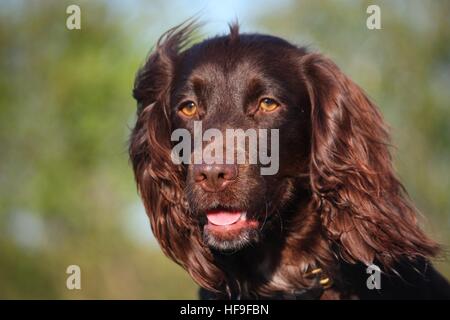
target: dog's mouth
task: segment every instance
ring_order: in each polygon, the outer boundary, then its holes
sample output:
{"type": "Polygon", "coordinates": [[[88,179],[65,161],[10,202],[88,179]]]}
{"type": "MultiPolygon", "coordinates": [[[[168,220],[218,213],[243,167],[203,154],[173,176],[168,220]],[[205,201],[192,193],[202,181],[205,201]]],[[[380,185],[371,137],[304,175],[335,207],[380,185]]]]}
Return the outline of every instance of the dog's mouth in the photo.
{"type": "Polygon", "coordinates": [[[255,228],[259,224],[257,220],[249,218],[246,210],[239,210],[220,208],[214,208],[216,209],[207,210],[205,213],[207,222],[205,227],[215,232],[230,232],[244,228],[255,228]]]}
{"type": "Polygon", "coordinates": [[[246,220],[246,211],[229,211],[221,209],[214,209],[216,210],[211,210],[207,211],[206,215],[208,222],[214,225],[219,226],[225,226],[234,224],[241,220],[246,220]]]}
{"type": "Polygon", "coordinates": [[[233,251],[238,250],[253,242],[257,242],[260,238],[260,231],[262,225],[258,218],[247,210],[243,209],[216,207],[204,211],[203,219],[203,235],[205,243],[212,248],[221,251],[233,251]]]}

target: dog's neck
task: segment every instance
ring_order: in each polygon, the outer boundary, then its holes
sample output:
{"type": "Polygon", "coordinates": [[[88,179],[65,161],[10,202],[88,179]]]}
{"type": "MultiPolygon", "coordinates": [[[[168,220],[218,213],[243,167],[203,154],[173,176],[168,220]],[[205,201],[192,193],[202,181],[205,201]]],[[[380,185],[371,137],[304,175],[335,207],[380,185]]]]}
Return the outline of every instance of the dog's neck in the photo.
{"type": "MultiPolygon", "coordinates": [[[[302,214],[291,215],[297,221],[290,221],[289,226],[295,226],[296,230],[285,230],[274,220],[265,234],[269,239],[263,239],[260,244],[253,246],[232,254],[216,254],[216,260],[227,273],[228,285],[231,292],[235,292],[235,297],[246,298],[298,298],[298,293],[306,293],[305,297],[318,298],[339,298],[335,288],[328,288],[328,282],[321,292],[316,289],[321,278],[326,279],[328,274],[338,274],[334,268],[336,264],[329,243],[322,234],[322,229],[320,217],[305,206],[296,210],[302,210],[302,214]],[[321,268],[321,274],[311,276],[311,271],[321,268]],[[312,292],[319,292],[318,296],[312,292]],[[329,270],[332,265],[333,270],[329,270]]],[[[331,282],[338,279],[327,279],[331,282]]]]}

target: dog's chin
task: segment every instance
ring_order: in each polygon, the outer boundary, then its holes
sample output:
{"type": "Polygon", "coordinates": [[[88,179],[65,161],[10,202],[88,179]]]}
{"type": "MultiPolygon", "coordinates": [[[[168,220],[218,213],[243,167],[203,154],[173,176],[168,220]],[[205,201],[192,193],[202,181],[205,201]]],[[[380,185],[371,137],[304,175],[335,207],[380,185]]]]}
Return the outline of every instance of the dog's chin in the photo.
{"type": "Polygon", "coordinates": [[[221,218],[214,217],[215,214],[207,214],[207,221],[203,228],[203,239],[206,245],[215,250],[224,252],[231,251],[236,251],[244,248],[249,245],[259,242],[261,237],[259,227],[259,221],[252,219],[248,219],[245,212],[240,212],[236,211],[231,213],[222,212],[218,214],[221,218]]]}
{"type": "Polygon", "coordinates": [[[237,234],[230,237],[221,237],[223,236],[214,232],[205,227],[203,234],[204,243],[212,249],[223,252],[237,251],[242,249],[252,244],[259,242],[260,238],[260,234],[258,230],[253,228],[247,228],[242,230],[237,234]]]}

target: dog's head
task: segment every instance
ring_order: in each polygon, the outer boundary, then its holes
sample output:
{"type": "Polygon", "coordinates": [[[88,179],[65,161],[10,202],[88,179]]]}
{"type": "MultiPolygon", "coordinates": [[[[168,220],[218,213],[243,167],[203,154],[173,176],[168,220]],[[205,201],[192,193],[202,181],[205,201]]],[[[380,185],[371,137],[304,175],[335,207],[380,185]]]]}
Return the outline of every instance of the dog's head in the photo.
{"type": "Polygon", "coordinates": [[[156,236],[166,254],[185,267],[202,286],[216,289],[223,275],[211,252],[237,250],[259,242],[269,241],[275,224],[284,237],[293,237],[313,223],[318,234],[303,234],[296,238],[323,237],[337,245],[336,253],[348,261],[361,261],[368,264],[376,259],[386,262],[404,254],[428,255],[436,248],[416,227],[414,211],[404,196],[402,187],[393,172],[387,143],[389,138],[378,110],[365,94],[328,59],[317,53],[310,53],[276,37],[253,34],[239,34],[236,26],[232,26],[229,35],[210,39],[184,49],[193,25],[173,29],[163,36],[137,76],[133,94],[138,102],[138,120],[131,137],[130,153],[139,189],[156,236]],[[231,130],[243,133],[245,143],[240,147],[231,130]],[[183,144],[175,138],[173,132],[186,133],[183,144]],[[186,160],[182,164],[176,161],[177,157],[186,160]],[[240,150],[244,161],[238,162],[240,150]],[[200,150],[201,157],[194,156],[200,150]]]}

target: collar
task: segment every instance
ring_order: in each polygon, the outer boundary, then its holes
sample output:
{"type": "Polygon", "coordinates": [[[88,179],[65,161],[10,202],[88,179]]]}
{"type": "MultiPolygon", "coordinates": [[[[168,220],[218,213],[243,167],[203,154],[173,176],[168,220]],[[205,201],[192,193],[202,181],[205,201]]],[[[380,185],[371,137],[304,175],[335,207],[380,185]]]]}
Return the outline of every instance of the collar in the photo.
{"type": "Polygon", "coordinates": [[[318,300],[323,294],[326,289],[330,288],[333,284],[330,278],[325,274],[321,268],[316,268],[306,273],[305,278],[313,278],[313,285],[307,288],[297,289],[290,292],[285,292],[277,294],[271,298],[273,299],[296,300],[318,300]]]}
{"type": "MultiPolygon", "coordinates": [[[[287,300],[318,300],[324,294],[325,290],[333,286],[332,280],[327,276],[325,274],[321,268],[315,268],[305,274],[305,278],[312,278],[313,285],[307,288],[297,289],[290,292],[282,292],[276,293],[271,296],[259,297],[259,299],[287,300]]],[[[199,295],[200,299],[205,300],[213,300],[218,298],[215,294],[205,289],[200,288],[199,295]]],[[[235,300],[241,300],[240,296],[232,295],[228,299],[235,300]]]]}

